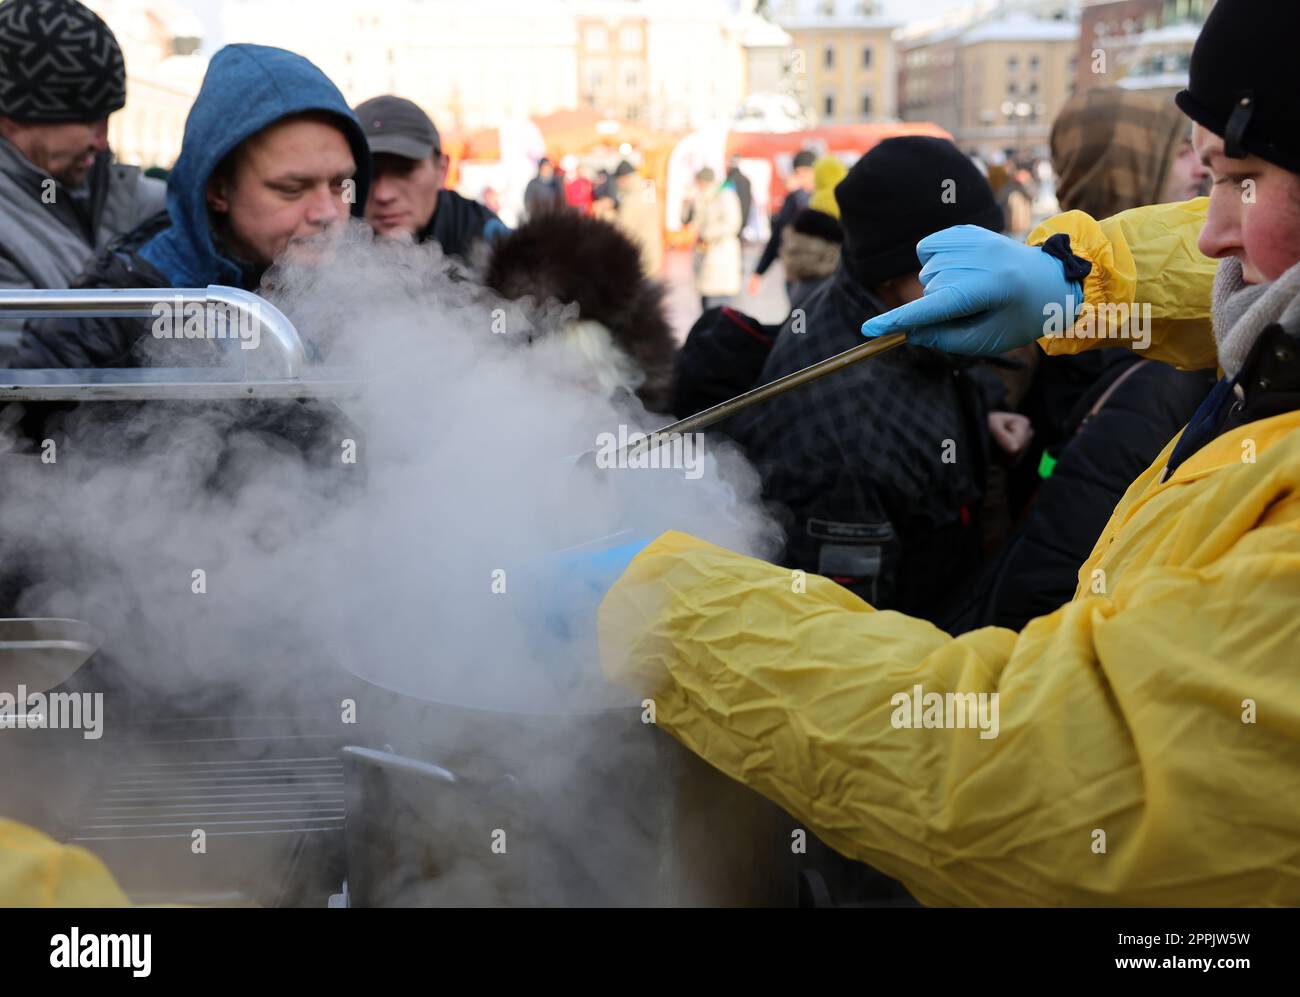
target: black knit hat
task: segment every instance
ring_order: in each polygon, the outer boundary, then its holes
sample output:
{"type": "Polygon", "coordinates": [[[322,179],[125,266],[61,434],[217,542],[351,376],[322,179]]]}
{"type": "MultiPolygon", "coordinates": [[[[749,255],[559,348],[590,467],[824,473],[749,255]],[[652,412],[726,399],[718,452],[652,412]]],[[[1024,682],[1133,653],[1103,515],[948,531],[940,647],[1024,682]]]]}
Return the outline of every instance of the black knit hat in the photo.
{"type": "Polygon", "coordinates": [[[1004,227],[1004,216],[988,184],[969,158],[948,140],[924,136],[905,136],[884,140],[859,159],[835,189],[845,240],[842,259],[860,285],[870,288],[892,278],[921,270],[915,247],[925,237],[953,225],[974,224],[1000,233],[1004,227]]]}
{"type": "Polygon", "coordinates": [[[1300,5],[1291,0],[1285,3],[1265,3],[1260,0],[1219,0],[1207,19],[1192,51],[1188,88],[1175,95],[1178,106],[1188,116],[1224,140],[1226,155],[1235,159],[1251,153],[1295,173],[1300,173],[1300,102],[1296,98],[1291,61],[1300,28],[1300,5]]]}
{"type": "Polygon", "coordinates": [[[126,77],[122,53],[111,30],[92,10],[73,0],[6,0],[0,4],[0,115],[24,122],[88,122],[101,120],[125,105],[126,77]]]}

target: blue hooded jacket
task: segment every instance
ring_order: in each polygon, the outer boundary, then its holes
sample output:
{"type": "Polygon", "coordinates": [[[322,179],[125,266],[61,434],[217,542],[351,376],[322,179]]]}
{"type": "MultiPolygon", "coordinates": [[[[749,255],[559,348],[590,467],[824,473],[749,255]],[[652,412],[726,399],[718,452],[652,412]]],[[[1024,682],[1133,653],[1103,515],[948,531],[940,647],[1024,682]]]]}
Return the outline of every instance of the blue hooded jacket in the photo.
{"type": "Polygon", "coordinates": [[[369,148],[359,122],[335,85],[310,60],[285,50],[261,45],[237,44],[223,47],[213,58],[186,122],[182,150],[168,181],[167,209],[172,223],[143,246],[139,254],[166,277],[171,287],[203,287],[215,283],[252,290],[253,277],[232,260],[218,253],[210,231],[206,190],[209,178],[225,156],[251,135],[287,116],[314,111],[335,115],[357,162],[354,214],[360,216],[366,202],[371,166],[369,148]]]}

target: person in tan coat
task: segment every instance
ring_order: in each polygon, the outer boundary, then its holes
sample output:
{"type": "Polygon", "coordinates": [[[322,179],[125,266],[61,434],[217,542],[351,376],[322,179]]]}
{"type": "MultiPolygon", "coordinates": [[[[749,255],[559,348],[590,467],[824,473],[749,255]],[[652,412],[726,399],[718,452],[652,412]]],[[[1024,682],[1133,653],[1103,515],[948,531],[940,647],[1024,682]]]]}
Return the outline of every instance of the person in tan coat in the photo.
{"type": "Polygon", "coordinates": [[[659,279],[663,266],[663,229],[659,203],[653,182],[640,176],[631,164],[625,161],[619,164],[614,173],[618,194],[617,205],[613,219],[620,229],[635,242],[640,250],[643,270],[646,276],[653,279],[659,279]]]}
{"type": "Polygon", "coordinates": [[[696,225],[697,242],[695,248],[695,284],[704,310],[728,305],[741,289],[742,260],[739,234],[742,218],[739,198],[730,184],[716,185],[714,172],[706,167],[697,172],[694,195],[686,203],[683,214],[683,223],[696,225]]]}

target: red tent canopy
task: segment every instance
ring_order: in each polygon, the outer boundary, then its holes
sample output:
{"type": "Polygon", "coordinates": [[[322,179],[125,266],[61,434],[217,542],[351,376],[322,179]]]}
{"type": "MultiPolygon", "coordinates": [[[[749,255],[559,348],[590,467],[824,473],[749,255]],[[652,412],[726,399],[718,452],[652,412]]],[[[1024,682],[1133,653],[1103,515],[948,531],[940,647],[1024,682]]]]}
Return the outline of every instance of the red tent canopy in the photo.
{"type": "MultiPolygon", "coordinates": [[[[790,171],[790,161],[796,153],[805,148],[823,149],[830,154],[846,154],[853,158],[859,157],[884,139],[907,135],[932,136],[951,140],[952,136],[937,125],[926,122],[898,122],[826,126],[794,132],[780,133],[731,132],[728,137],[727,154],[751,159],[767,159],[772,163],[773,177],[786,177],[790,171]]],[[[772,188],[772,203],[768,206],[770,213],[778,210],[785,195],[784,184],[773,183],[772,188]]]]}

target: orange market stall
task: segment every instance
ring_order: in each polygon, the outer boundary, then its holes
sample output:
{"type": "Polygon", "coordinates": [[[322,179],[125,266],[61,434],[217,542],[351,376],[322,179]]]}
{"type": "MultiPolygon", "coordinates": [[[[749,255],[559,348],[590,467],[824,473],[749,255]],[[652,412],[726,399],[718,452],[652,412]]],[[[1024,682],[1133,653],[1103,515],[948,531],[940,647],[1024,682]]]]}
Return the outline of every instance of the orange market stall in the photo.
{"type": "Polygon", "coordinates": [[[447,183],[466,196],[479,198],[488,186],[501,198],[502,216],[509,224],[517,223],[522,206],[522,189],[535,173],[537,160],[544,155],[557,165],[564,163],[588,171],[593,177],[598,168],[612,171],[620,161],[628,160],[662,192],[666,181],[669,155],[681,135],[653,131],[638,124],[607,118],[592,110],[569,110],[503,123],[500,127],[444,136],[444,148],[451,160],[447,183]]]}

